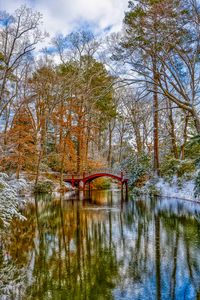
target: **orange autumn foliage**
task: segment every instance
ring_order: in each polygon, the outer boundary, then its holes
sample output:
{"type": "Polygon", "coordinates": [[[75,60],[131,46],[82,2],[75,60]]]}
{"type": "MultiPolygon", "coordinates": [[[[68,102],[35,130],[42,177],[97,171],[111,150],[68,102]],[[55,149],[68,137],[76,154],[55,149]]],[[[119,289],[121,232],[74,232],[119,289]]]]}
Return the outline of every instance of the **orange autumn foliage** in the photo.
{"type": "Polygon", "coordinates": [[[34,133],[30,117],[25,107],[21,107],[14,117],[11,128],[9,130],[7,136],[7,144],[5,148],[4,154],[1,159],[1,169],[8,169],[15,170],[17,178],[19,178],[20,171],[25,170],[34,169],[34,163],[35,151],[36,149],[35,144],[34,133]]]}

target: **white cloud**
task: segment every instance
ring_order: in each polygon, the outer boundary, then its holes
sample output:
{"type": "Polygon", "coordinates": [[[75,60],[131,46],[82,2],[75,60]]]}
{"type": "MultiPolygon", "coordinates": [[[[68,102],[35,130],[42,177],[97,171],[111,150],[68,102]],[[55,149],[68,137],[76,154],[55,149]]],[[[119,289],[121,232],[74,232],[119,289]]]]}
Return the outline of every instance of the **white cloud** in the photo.
{"type": "Polygon", "coordinates": [[[128,0],[23,0],[0,0],[0,9],[5,10],[11,13],[22,4],[25,4],[30,7],[30,6],[39,11],[43,14],[43,26],[45,30],[49,33],[51,37],[58,33],[67,34],[71,31],[81,23],[86,22],[93,24],[96,30],[100,32],[106,28],[110,26],[112,31],[118,30],[121,28],[124,12],[127,8],[128,0]]]}

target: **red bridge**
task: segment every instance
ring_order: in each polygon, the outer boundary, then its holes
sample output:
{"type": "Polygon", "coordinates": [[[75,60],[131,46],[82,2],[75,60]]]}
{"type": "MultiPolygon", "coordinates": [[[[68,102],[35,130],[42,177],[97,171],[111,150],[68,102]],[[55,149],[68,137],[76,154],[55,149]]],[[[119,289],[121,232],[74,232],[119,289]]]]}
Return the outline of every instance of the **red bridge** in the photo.
{"type": "Polygon", "coordinates": [[[123,189],[124,185],[126,187],[126,191],[128,191],[128,179],[124,173],[122,172],[120,172],[120,174],[116,172],[111,169],[98,169],[89,173],[83,172],[83,174],[81,175],[65,175],[64,180],[66,182],[70,183],[74,188],[75,186],[77,187],[84,190],[87,183],[89,186],[89,190],[90,188],[90,183],[94,180],[101,177],[108,177],[113,179],[116,180],[121,183],[121,188],[123,189]]]}

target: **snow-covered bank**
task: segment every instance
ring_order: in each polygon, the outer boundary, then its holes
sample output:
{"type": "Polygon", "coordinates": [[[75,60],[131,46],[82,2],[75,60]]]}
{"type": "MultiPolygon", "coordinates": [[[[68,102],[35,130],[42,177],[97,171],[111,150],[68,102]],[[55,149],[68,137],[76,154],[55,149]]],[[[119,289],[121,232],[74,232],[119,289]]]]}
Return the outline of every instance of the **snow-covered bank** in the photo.
{"type": "Polygon", "coordinates": [[[17,180],[13,173],[10,177],[5,173],[0,173],[0,228],[2,228],[9,225],[13,217],[18,217],[24,220],[24,217],[20,214],[19,210],[25,206],[28,202],[32,201],[31,195],[34,193],[65,193],[70,191],[73,192],[77,189],[73,187],[68,183],[64,183],[64,187],[61,191],[60,187],[60,183],[57,181],[52,181],[45,177],[41,177],[37,185],[35,185],[33,180],[27,180],[28,177],[26,173],[20,175],[23,177],[17,180]]]}
{"type": "Polygon", "coordinates": [[[143,187],[139,190],[136,191],[145,194],[154,194],[163,197],[172,198],[176,198],[193,201],[200,201],[200,199],[199,198],[195,198],[194,191],[195,185],[194,180],[184,180],[180,181],[175,175],[172,180],[169,182],[162,178],[155,178],[147,182],[144,187],[143,187]]]}
{"type": "Polygon", "coordinates": [[[194,180],[184,181],[182,183],[180,187],[177,178],[178,177],[174,177],[171,183],[165,181],[164,179],[160,178],[159,179],[155,186],[161,196],[169,197],[173,198],[177,198],[189,200],[193,200],[197,201],[198,200],[194,195],[194,180]]]}
{"type": "Polygon", "coordinates": [[[22,219],[24,219],[24,218],[21,214],[20,215],[19,208],[25,205],[27,201],[28,197],[27,198],[23,198],[20,196],[30,190],[29,188],[29,184],[27,183],[25,179],[11,179],[8,175],[4,173],[0,173],[0,227],[3,227],[8,226],[13,217],[18,217],[22,219]]]}

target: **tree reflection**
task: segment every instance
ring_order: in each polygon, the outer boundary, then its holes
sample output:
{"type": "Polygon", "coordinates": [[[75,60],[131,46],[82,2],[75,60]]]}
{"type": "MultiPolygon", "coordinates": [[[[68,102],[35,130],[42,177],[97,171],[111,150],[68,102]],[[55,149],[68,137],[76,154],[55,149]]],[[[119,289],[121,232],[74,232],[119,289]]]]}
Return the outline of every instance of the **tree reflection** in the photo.
{"type": "Polygon", "coordinates": [[[161,259],[160,242],[160,221],[159,216],[155,216],[155,260],[156,278],[156,286],[157,300],[161,300],[161,259]]]}
{"type": "Polygon", "coordinates": [[[10,299],[50,299],[54,300],[61,299],[142,299],[146,300],[153,299],[198,299],[200,288],[200,239],[199,210],[195,207],[191,207],[178,202],[173,202],[156,199],[136,200],[116,204],[116,198],[110,194],[106,204],[104,192],[102,202],[100,195],[88,201],[64,200],[62,196],[58,199],[45,197],[35,199],[35,205],[30,205],[25,212],[27,217],[27,221],[14,220],[5,236],[1,237],[1,244],[0,263],[4,278],[4,289],[0,287],[1,296],[8,292],[10,299]],[[5,289],[10,283],[10,289],[5,289]]]}
{"type": "Polygon", "coordinates": [[[67,299],[112,299],[112,290],[115,286],[114,282],[118,274],[115,250],[110,245],[110,241],[112,244],[112,236],[110,236],[110,228],[104,225],[104,218],[89,212],[85,213],[81,206],[81,202],[71,203],[66,203],[69,209],[65,210],[65,204],[61,197],[58,201],[46,202],[45,209],[42,208],[39,202],[36,206],[36,214],[38,221],[38,248],[35,252],[34,277],[36,279],[32,286],[27,289],[24,299],[40,299],[45,298],[48,294],[48,299],[59,299],[63,296],[67,299]]]}

